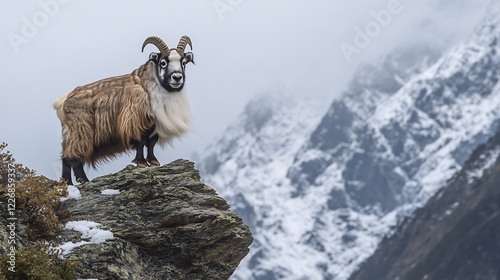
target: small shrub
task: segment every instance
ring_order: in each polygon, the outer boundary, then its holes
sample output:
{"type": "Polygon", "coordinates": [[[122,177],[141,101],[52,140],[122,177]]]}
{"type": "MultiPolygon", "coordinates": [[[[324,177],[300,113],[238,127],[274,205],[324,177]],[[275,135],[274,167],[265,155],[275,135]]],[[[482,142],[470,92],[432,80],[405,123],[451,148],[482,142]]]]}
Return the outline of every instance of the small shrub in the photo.
{"type": "Polygon", "coordinates": [[[50,248],[46,245],[32,245],[16,253],[16,263],[15,272],[8,271],[7,256],[1,257],[0,268],[0,279],[11,280],[44,280],[48,279],[53,280],[72,280],[76,278],[76,270],[77,264],[69,261],[60,259],[57,254],[49,255],[47,253],[50,248]]]}
{"type": "Polygon", "coordinates": [[[14,172],[15,177],[15,181],[19,182],[20,181],[29,176],[33,176],[35,173],[34,171],[26,167],[21,164],[16,163],[14,158],[10,151],[3,152],[8,145],[5,143],[0,143],[0,187],[7,185],[9,172],[8,171],[14,167],[15,173],[14,172]]]}
{"type": "Polygon", "coordinates": [[[37,240],[41,238],[53,236],[59,230],[61,230],[61,224],[58,217],[58,214],[62,215],[62,207],[60,198],[68,195],[66,183],[60,182],[52,181],[42,176],[35,176],[35,171],[15,162],[15,160],[9,151],[4,153],[3,150],[8,146],[3,142],[0,146],[0,175],[2,179],[0,181],[0,190],[4,190],[7,185],[9,174],[15,174],[15,186],[16,210],[24,211],[27,215],[27,222],[30,228],[29,236],[33,236],[33,240],[37,240]]]}
{"type": "Polygon", "coordinates": [[[16,202],[18,210],[26,211],[30,230],[30,236],[34,234],[33,240],[40,238],[52,237],[58,231],[62,230],[62,225],[59,220],[58,216],[62,215],[62,204],[60,201],[61,197],[68,196],[67,185],[61,182],[53,182],[42,176],[36,177],[30,176],[16,184],[16,202]]]}
{"type": "Polygon", "coordinates": [[[49,253],[49,245],[40,245],[42,240],[45,244],[51,244],[51,240],[62,228],[62,224],[59,219],[65,212],[60,198],[68,195],[66,183],[54,181],[41,176],[35,176],[35,171],[17,163],[9,151],[3,152],[8,144],[0,143],[0,194],[5,194],[9,185],[9,178],[15,186],[15,194],[16,214],[19,223],[27,225],[26,232],[27,240],[21,244],[33,244],[19,250],[16,255],[16,273],[8,271],[7,259],[6,255],[0,257],[0,280],[23,279],[75,279],[77,264],[59,259],[57,254],[49,253]],[[34,245],[34,241],[40,241],[34,245]]]}

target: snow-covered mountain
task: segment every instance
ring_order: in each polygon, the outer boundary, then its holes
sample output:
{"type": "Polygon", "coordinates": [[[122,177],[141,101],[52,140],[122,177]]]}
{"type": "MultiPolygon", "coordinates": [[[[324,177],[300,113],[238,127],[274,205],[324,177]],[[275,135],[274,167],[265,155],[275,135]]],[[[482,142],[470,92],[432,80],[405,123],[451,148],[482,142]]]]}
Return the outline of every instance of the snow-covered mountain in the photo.
{"type": "Polygon", "coordinates": [[[255,240],[250,253],[235,273],[233,279],[347,279],[365,259],[373,253],[383,237],[391,232],[394,227],[427,201],[460,169],[475,148],[493,135],[500,123],[500,48],[498,44],[500,3],[493,2],[485,19],[468,40],[440,57],[431,50],[421,47],[395,52],[373,66],[366,66],[358,71],[342,97],[334,101],[326,113],[319,111],[317,106],[302,98],[278,94],[259,98],[249,103],[241,117],[212,145],[206,149],[199,161],[204,180],[216,188],[251,227],[255,240]]]}
{"type": "Polygon", "coordinates": [[[460,171],[421,208],[411,217],[398,226],[393,235],[383,240],[375,252],[350,279],[355,280],[394,279],[416,280],[427,279],[466,279],[471,280],[500,279],[500,271],[498,265],[500,258],[500,183],[500,129],[495,136],[476,149],[460,171]]]}

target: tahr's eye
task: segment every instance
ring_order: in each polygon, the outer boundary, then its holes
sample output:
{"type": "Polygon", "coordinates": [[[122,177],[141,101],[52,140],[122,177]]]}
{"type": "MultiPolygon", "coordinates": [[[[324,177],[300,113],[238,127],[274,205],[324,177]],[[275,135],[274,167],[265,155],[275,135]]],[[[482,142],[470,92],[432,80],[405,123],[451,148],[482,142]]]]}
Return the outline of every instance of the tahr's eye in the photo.
{"type": "Polygon", "coordinates": [[[164,68],[167,66],[167,62],[164,60],[163,59],[160,63],[160,65],[163,69],[164,68]]]}
{"type": "Polygon", "coordinates": [[[183,59],[182,64],[184,67],[187,63],[187,61],[185,60],[184,61],[183,59]]]}

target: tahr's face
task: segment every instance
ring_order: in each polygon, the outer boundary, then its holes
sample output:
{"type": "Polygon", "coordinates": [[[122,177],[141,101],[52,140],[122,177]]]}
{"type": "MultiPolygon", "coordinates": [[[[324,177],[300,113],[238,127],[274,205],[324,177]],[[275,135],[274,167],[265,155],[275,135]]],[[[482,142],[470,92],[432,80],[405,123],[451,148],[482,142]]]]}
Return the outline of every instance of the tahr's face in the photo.
{"type": "Polygon", "coordinates": [[[159,53],[152,53],[149,58],[156,63],[157,69],[156,73],[161,85],[169,92],[174,92],[182,90],[185,82],[185,69],[187,64],[194,61],[194,56],[192,52],[188,52],[183,54],[179,54],[176,49],[172,49],[168,57],[164,57],[159,53]]]}

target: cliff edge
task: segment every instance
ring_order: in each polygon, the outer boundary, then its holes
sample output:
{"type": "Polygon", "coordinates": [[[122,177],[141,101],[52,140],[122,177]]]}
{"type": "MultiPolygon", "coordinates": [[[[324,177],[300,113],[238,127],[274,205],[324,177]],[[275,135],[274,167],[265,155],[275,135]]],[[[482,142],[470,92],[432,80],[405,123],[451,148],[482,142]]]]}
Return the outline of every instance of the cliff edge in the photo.
{"type": "Polygon", "coordinates": [[[179,160],[160,167],[146,168],[128,167],[120,172],[100,177],[78,187],[79,191],[74,188],[63,203],[69,214],[64,221],[64,230],[58,237],[63,258],[78,263],[77,273],[78,278],[117,279],[228,279],[247,253],[253,240],[250,230],[235,213],[229,210],[229,204],[210,187],[201,182],[199,173],[192,162],[185,160],[179,160]]]}

